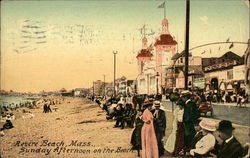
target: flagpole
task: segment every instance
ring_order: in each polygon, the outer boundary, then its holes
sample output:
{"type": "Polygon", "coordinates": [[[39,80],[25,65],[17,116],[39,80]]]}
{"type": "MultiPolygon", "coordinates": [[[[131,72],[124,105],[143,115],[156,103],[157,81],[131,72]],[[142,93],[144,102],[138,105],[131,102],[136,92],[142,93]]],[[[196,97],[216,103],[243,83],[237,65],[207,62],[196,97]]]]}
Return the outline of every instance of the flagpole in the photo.
{"type": "Polygon", "coordinates": [[[184,73],[185,85],[185,90],[188,90],[188,77],[189,61],[189,33],[190,17],[190,0],[186,0],[186,27],[185,42],[185,68],[184,71],[185,69],[184,73]]]}
{"type": "Polygon", "coordinates": [[[164,19],[166,19],[166,9],[165,0],[164,3],[164,19]]]}

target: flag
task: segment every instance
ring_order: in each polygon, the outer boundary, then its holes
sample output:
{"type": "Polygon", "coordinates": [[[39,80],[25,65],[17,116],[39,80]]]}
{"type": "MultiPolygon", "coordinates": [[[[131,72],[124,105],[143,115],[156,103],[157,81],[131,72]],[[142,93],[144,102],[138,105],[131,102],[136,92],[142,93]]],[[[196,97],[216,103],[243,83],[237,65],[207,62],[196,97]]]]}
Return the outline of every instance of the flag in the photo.
{"type": "Polygon", "coordinates": [[[158,8],[165,8],[165,2],[162,3],[162,4],[157,7],[158,8]]]}
{"type": "Polygon", "coordinates": [[[229,46],[229,50],[230,49],[234,46],[233,43],[229,46]]]}

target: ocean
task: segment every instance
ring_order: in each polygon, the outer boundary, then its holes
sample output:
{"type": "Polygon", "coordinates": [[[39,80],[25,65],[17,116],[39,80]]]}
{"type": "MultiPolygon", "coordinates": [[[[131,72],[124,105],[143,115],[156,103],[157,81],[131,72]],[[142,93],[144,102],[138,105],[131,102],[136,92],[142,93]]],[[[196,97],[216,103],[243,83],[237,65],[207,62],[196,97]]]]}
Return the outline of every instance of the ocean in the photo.
{"type": "Polygon", "coordinates": [[[5,106],[9,106],[10,108],[10,106],[14,108],[15,106],[16,108],[16,104],[24,103],[28,101],[29,102],[35,101],[34,100],[33,98],[29,98],[22,96],[12,96],[0,95],[0,107],[5,106]]]}

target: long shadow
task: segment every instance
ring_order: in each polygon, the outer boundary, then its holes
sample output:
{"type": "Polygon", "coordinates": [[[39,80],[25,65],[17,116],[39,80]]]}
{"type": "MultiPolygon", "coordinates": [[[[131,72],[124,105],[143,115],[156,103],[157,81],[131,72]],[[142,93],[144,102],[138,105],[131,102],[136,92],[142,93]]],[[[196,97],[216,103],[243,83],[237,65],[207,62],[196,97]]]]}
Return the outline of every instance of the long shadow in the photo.
{"type": "Polygon", "coordinates": [[[104,122],[106,120],[85,120],[87,121],[82,121],[76,124],[80,124],[91,123],[104,122]]]}
{"type": "Polygon", "coordinates": [[[73,110],[69,115],[81,113],[82,111],[90,109],[93,109],[99,106],[95,105],[88,105],[90,106],[81,107],[77,107],[73,109],[73,110]]]}

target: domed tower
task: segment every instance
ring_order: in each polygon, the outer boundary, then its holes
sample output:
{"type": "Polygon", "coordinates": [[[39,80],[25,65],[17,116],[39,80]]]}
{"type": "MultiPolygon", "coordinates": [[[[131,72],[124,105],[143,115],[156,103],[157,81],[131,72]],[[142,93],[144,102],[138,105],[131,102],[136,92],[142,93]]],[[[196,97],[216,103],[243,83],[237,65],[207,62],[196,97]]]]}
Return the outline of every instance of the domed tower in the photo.
{"type": "Polygon", "coordinates": [[[152,54],[148,48],[147,50],[147,39],[145,36],[142,40],[142,48],[139,52],[138,50],[138,54],[136,58],[137,58],[138,64],[138,70],[139,74],[142,74],[143,66],[144,66],[144,62],[146,62],[150,61],[153,55],[152,54]]]}
{"type": "Polygon", "coordinates": [[[163,19],[162,24],[162,34],[169,34],[168,25],[168,20],[167,19],[163,19]]]}
{"type": "Polygon", "coordinates": [[[145,36],[142,40],[142,49],[147,49],[147,38],[145,36]]]}
{"type": "MultiPolygon", "coordinates": [[[[171,36],[169,30],[169,22],[165,17],[162,21],[162,31],[160,37],[157,39],[156,40],[154,45],[156,49],[156,72],[159,73],[160,77],[159,75],[158,85],[160,85],[164,88],[167,84],[168,80],[166,76],[167,71],[166,69],[172,65],[172,57],[176,54],[177,48],[177,43],[174,38],[174,37],[171,36]]],[[[170,81],[169,79],[169,82],[172,82],[172,80],[170,81]]],[[[159,89],[161,89],[160,87],[159,89]]]]}

